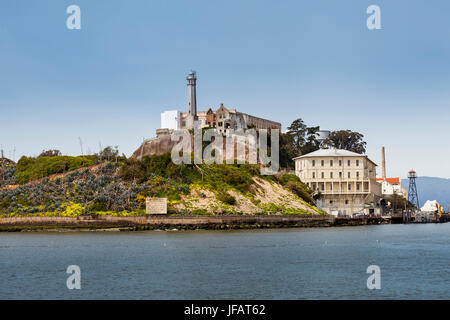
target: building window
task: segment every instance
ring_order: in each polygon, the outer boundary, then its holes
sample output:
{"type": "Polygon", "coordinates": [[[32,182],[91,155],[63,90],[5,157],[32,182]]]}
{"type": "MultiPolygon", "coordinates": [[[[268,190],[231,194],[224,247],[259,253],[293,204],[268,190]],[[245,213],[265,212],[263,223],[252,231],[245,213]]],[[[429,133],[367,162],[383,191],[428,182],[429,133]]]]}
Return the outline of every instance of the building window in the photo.
{"type": "Polygon", "coordinates": [[[345,204],[348,205],[349,201],[347,200],[345,200],[345,204]]]}
{"type": "Polygon", "coordinates": [[[333,200],[330,200],[329,203],[332,204],[333,204],[333,200]]]}
{"type": "Polygon", "coordinates": [[[321,177],[323,180],[324,176],[324,172],[321,172],[321,177]]]}
{"type": "Polygon", "coordinates": [[[186,122],[184,120],[182,123],[182,127],[185,127],[186,126],[186,122]]]}
{"type": "Polygon", "coordinates": [[[330,172],[330,178],[333,179],[333,172],[330,172]]]}
{"type": "Polygon", "coordinates": [[[333,160],[330,160],[330,167],[333,167],[333,160]]]}
{"type": "Polygon", "coordinates": [[[321,188],[322,191],[324,191],[324,187],[325,187],[324,183],[322,183],[321,188]]]}
{"type": "Polygon", "coordinates": [[[339,160],[339,166],[342,166],[342,160],[339,160]]]}
{"type": "Polygon", "coordinates": [[[315,179],[315,172],[312,172],[312,178],[315,179]]]}
{"type": "Polygon", "coordinates": [[[360,190],[360,185],[358,182],[356,185],[356,190],[360,191],[358,190],[360,190]]]}
{"type": "Polygon", "coordinates": [[[351,184],[348,184],[348,190],[351,191],[351,184]]]}
{"type": "Polygon", "coordinates": [[[312,160],[312,165],[314,168],[315,164],[315,160],[312,160]]]}
{"type": "Polygon", "coordinates": [[[356,177],[359,178],[359,171],[356,172],[356,177]]]}
{"type": "Polygon", "coordinates": [[[359,166],[359,160],[356,160],[356,166],[359,166]]]}
{"type": "Polygon", "coordinates": [[[339,178],[342,178],[342,172],[339,172],[339,178]]]}
{"type": "Polygon", "coordinates": [[[324,160],[321,160],[321,165],[323,168],[324,164],[324,160]]]}
{"type": "Polygon", "coordinates": [[[352,165],[351,164],[351,160],[348,160],[347,163],[348,166],[352,165]]]}
{"type": "Polygon", "coordinates": [[[351,174],[352,173],[348,172],[348,178],[351,178],[351,174]]]}

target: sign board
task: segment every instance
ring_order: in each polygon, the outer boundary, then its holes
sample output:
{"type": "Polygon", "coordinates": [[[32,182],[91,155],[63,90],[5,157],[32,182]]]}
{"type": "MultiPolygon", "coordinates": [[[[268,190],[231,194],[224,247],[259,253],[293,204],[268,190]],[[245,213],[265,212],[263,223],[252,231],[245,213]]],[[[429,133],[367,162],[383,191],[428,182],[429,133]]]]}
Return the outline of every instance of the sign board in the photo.
{"type": "Polygon", "coordinates": [[[146,198],[146,213],[149,214],[167,214],[167,198],[146,198]]]}

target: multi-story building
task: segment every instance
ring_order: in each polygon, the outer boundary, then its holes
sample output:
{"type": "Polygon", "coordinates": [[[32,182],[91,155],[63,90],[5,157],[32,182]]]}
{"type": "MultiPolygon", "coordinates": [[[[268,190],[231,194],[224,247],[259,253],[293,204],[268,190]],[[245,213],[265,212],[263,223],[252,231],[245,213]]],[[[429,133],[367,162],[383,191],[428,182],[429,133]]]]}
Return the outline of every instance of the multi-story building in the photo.
{"type": "Polygon", "coordinates": [[[337,216],[342,215],[348,216],[357,213],[362,213],[370,215],[380,215],[381,185],[376,182],[376,164],[364,155],[340,149],[321,149],[314,152],[294,158],[295,164],[295,172],[298,177],[313,190],[320,194],[320,198],[317,202],[317,206],[329,214],[337,216]]]}
{"type": "Polygon", "coordinates": [[[259,129],[277,129],[281,130],[281,124],[277,122],[257,117],[240,112],[235,109],[228,109],[222,103],[217,110],[210,108],[206,111],[197,111],[196,84],[197,78],[196,73],[192,71],[187,78],[187,112],[171,111],[164,111],[161,115],[161,129],[179,130],[180,129],[193,129],[194,127],[205,128],[215,128],[221,132],[225,132],[229,129],[245,129],[252,127],[259,129]]]}

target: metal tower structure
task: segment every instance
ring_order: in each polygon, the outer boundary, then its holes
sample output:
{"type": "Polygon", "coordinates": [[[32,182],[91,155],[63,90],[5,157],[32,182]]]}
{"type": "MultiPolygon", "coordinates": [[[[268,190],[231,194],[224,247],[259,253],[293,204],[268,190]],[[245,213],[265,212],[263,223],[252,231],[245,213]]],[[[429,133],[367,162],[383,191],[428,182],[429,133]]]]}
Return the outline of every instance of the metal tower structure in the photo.
{"type": "Polygon", "coordinates": [[[416,184],[416,180],[417,176],[415,171],[413,170],[412,170],[408,172],[409,185],[408,196],[409,203],[410,202],[419,209],[420,208],[419,203],[418,194],[416,184]]]}

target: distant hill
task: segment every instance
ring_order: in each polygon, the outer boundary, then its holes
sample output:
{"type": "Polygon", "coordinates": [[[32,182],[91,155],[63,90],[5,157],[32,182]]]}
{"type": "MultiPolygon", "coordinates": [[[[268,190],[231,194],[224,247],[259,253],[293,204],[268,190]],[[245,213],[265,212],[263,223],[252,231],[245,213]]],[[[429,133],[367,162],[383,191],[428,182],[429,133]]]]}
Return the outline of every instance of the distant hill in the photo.
{"type": "MultiPolygon", "coordinates": [[[[427,200],[436,200],[443,206],[446,211],[448,205],[450,205],[450,179],[441,178],[433,177],[419,177],[416,181],[420,205],[422,207],[427,200]]],[[[409,183],[408,179],[402,179],[402,187],[408,190],[409,183]]]]}

